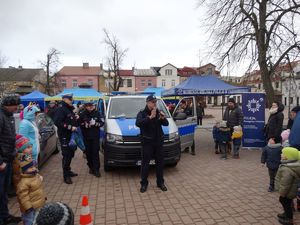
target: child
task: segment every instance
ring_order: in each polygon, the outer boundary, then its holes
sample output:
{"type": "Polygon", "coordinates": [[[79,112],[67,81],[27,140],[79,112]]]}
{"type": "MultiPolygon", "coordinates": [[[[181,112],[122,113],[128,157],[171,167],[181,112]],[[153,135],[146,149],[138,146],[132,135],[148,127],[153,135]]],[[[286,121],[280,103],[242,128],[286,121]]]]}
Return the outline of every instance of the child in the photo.
{"type": "Polygon", "coordinates": [[[273,192],[274,190],[274,185],[275,179],[280,163],[281,157],[281,153],[282,147],[280,142],[281,142],[280,138],[279,137],[277,138],[270,138],[268,142],[268,145],[264,147],[262,153],[261,158],[261,162],[264,166],[265,162],[268,169],[269,175],[270,180],[268,192],[273,192]]]}
{"type": "Polygon", "coordinates": [[[290,129],[288,129],[283,131],[282,131],[281,135],[282,141],[282,146],[285,147],[289,147],[289,141],[290,129]]]}
{"type": "Polygon", "coordinates": [[[242,134],[243,136],[242,127],[240,126],[234,126],[233,128],[234,130],[232,134],[233,147],[233,151],[234,153],[233,158],[238,159],[239,159],[239,151],[241,144],[242,134]]]}
{"type": "Polygon", "coordinates": [[[40,208],[45,204],[45,196],[42,187],[42,177],[38,174],[38,170],[36,166],[36,162],[32,159],[32,143],[26,138],[21,135],[16,135],[16,149],[17,153],[16,160],[19,166],[19,180],[16,185],[17,193],[17,197],[20,205],[20,209],[22,213],[22,219],[24,225],[32,225],[36,212],[40,208]]]}
{"type": "Polygon", "coordinates": [[[213,127],[213,132],[212,130],[213,137],[215,144],[215,154],[219,154],[219,142],[218,144],[219,134],[220,123],[218,120],[215,125],[213,127]]]}
{"type": "Polygon", "coordinates": [[[279,168],[276,176],[275,185],[276,190],[278,190],[280,195],[279,200],[283,207],[284,213],[276,215],[278,216],[279,223],[289,225],[293,225],[293,219],[292,200],[296,197],[297,191],[297,184],[299,180],[300,174],[300,170],[299,153],[296,148],[289,147],[285,147],[282,151],[281,158],[281,164],[279,168]]]}
{"type": "Polygon", "coordinates": [[[228,145],[231,140],[231,135],[230,128],[227,127],[226,121],[222,121],[220,124],[219,133],[219,139],[218,141],[220,150],[223,155],[222,154],[221,159],[227,159],[227,157],[228,145]]]}

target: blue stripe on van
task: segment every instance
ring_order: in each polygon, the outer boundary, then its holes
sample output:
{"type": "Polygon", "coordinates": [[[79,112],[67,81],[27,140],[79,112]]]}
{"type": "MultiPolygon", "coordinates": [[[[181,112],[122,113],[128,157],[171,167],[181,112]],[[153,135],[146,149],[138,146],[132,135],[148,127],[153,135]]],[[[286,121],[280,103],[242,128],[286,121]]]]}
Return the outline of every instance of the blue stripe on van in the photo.
{"type": "MultiPolygon", "coordinates": [[[[118,118],[120,119],[116,119],[116,121],[121,131],[123,137],[124,136],[136,136],[140,134],[140,128],[135,125],[136,121],[136,119],[130,119],[118,118]]],[[[168,135],[169,133],[169,126],[162,126],[164,134],[168,135]]]]}
{"type": "Polygon", "coordinates": [[[178,128],[180,137],[181,136],[186,136],[184,135],[194,134],[195,132],[195,127],[198,125],[194,123],[192,124],[183,125],[179,127],[178,128]]]}

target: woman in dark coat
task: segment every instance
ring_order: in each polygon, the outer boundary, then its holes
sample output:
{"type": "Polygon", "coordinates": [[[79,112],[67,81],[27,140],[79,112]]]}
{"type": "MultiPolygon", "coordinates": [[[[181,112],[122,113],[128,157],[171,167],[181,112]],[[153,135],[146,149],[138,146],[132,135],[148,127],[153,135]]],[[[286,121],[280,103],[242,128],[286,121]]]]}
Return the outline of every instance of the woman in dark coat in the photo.
{"type": "Polygon", "coordinates": [[[273,102],[269,112],[270,112],[270,115],[267,123],[265,127],[265,135],[268,141],[271,138],[276,138],[280,137],[282,130],[283,123],[284,117],[283,111],[284,109],[284,105],[278,102],[273,102]]]}

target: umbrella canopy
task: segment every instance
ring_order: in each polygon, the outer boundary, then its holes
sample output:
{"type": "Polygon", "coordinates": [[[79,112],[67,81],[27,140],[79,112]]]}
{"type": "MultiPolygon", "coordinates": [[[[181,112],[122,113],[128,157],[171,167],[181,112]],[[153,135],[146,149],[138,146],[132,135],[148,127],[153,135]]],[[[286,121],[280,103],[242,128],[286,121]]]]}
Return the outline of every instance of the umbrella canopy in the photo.
{"type": "Polygon", "coordinates": [[[73,99],[77,101],[92,100],[97,100],[103,95],[102,93],[95,90],[96,89],[88,88],[75,88],[73,89],[64,89],[64,91],[55,96],[45,98],[45,101],[57,100],[61,100],[61,97],[66,94],[71,93],[73,94],[73,99]]]}
{"type": "Polygon", "coordinates": [[[213,95],[217,96],[218,95],[224,95],[239,94],[251,91],[249,87],[247,87],[235,86],[227,83],[215,76],[211,75],[200,76],[198,75],[193,75],[178,85],[173,88],[163,91],[162,96],[190,96],[201,95],[206,96],[213,95]]]}

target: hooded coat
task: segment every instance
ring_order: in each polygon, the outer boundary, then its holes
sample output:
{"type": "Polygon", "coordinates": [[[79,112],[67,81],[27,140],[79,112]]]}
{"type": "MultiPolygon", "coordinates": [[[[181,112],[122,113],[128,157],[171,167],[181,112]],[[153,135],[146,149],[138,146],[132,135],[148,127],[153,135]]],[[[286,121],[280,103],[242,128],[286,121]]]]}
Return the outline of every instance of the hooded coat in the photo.
{"type": "Polygon", "coordinates": [[[283,123],[284,117],[283,111],[284,109],[284,105],[280,103],[279,103],[277,112],[273,114],[271,114],[265,127],[265,135],[267,139],[267,140],[271,138],[280,137],[281,135],[283,123]]]}
{"type": "Polygon", "coordinates": [[[298,112],[296,118],[295,117],[294,122],[292,128],[290,132],[289,138],[289,142],[290,146],[297,148],[299,151],[300,149],[300,112],[298,112]]]}
{"type": "Polygon", "coordinates": [[[23,135],[24,137],[28,138],[33,145],[32,151],[32,155],[33,159],[37,162],[39,153],[40,152],[39,133],[35,120],[35,113],[41,111],[35,106],[27,106],[24,110],[24,119],[20,122],[19,129],[19,134],[23,135]]]}

